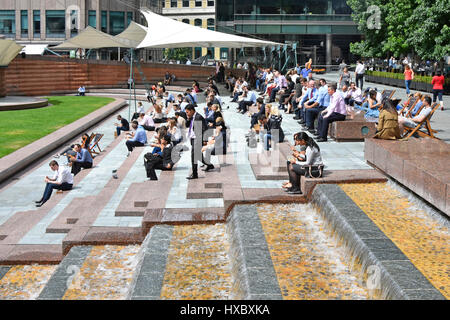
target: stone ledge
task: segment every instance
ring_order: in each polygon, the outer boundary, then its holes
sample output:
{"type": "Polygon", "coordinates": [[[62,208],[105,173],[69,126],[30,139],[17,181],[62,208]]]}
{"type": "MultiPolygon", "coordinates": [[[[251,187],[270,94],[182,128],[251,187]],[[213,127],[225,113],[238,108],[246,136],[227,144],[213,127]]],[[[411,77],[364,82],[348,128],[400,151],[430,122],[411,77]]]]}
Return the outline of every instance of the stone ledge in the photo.
{"type": "Polygon", "coordinates": [[[127,105],[127,102],[122,99],[115,99],[115,101],[68,125],[32,143],[0,159],[0,184],[13,175],[19,172],[42,157],[56,149],[87,130],[110,115],[127,105]]]}
{"type": "Polygon", "coordinates": [[[382,298],[395,299],[426,299],[431,297],[435,299],[445,299],[442,295],[414,265],[392,241],[383,235],[384,234],[375,224],[347,195],[338,185],[318,185],[313,192],[312,201],[315,205],[321,208],[321,212],[327,221],[334,226],[337,236],[342,239],[344,243],[351,243],[352,254],[357,254],[363,266],[377,266],[380,271],[380,282],[382,298]],[[367,231],[371,231],[371,236],[367,231]]]}

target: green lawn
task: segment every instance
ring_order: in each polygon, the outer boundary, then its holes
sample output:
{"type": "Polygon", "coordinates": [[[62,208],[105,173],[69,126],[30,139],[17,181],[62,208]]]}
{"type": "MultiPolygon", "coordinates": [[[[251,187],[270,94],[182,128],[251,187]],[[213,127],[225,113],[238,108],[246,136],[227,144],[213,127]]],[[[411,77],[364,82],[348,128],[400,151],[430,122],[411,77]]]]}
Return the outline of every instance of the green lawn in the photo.
{"type": "Polygon", "coordinates": [[[48,98],[50,106],[42,108],[26,110],[8,111],[0,111],[0,158],[49,134],[81,118],[115,100],[111,98],[94,97],[84,96],[85,97],[73,96],[57,96],[48,98]]]}

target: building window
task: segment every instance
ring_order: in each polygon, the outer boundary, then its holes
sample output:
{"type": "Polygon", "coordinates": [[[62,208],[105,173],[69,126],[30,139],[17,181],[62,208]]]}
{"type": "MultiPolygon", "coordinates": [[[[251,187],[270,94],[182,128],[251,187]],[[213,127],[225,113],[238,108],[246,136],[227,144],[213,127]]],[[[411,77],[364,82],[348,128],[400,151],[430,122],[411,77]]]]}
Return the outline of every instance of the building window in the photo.
{"type": "Polygon", "coordinates": [[[33,10],[33,22],[34,38],[40,38],[41,30],[41,23],[40,14],[40,10],[33,10]]]}
{"type": "Polygon", "coordinates": [[[15,37],[16,30],[15,23],[15,11],[13,10],[0,10],[0,34],[2,34],[6,36],[7,37],[15,37]]]}
{"type": "Polygon", "coordinates": [[[101,31],[105,33],[107,33],[107,11],[102,11],[101,14],[101,31]]]}
{"type": "Polygon", "coordinates": [[[114,11],[110,11],[110,15],[109,28],[110,26],[109,33],[112,35],[116,35],[124,31],[125,27],[124,22],[125,24],[125,12],[114,11]]]}
{"type": "Polygon", "coordinates": [[[94,10],[89,10],[88,15],[88,25],[94,28],[98,27],[97,26],[96,21],[96,11],[94,10]]]}
{"type": "Polygon", "coordinates": [[[130,25],[130,24],[133,19],[133,12],[127,12],[127,26],[130,25]]]}
{"type": "Polygon", "coordinates": [[[171,0],[170,2],[170,6],[173,8],[177,7],[177,1],[175,0],[171,0]]]}
{"type": "Polygon", "coordinates": [[[211,19],[207,19],[207,29],[209,30],[213,30],[214,32],[215,28],[215,24],[214,19],[210,18],[211,19]]]}
{"type": "Polygon", "coordinates": [[[200,27],[202,27],[202,20],[200,19],[195,19],[194,21],[194,25],[200,27]]]}
{"type": "Polygon", "coordinates": [[[190,23],[189,19],[182,19],[182,22],[187,24],[191,24],[190,23]]]}
{"type": "Polygon", "coordinates": [[[200,47],[195,47],[194,52],[194,59],[200,58],[202,53],[202,48],[200,47]]]}
{"type": "Polygon", "coordinates": [[[70,25],[71,37],[76,36],[78,33],[78,27],[79,29],[78,20],[78,11],[74,10],[72,10],[70,14],[70,25]]]}
{"type": "Polygon", "coordinates": [[[189,7],[189,0],[183,0],[182,2],[182,6],[185,7],[189,7]]]}
{"type": "Polygon", "coordinates": [[[202,5],[202,1],[198,1],[196,0],[195,3],[195,7],[201,7],[202,5]]]}
{"type": "Polygon", "coordinates": [[[27,38],[28,36],[28,11],[26,10],[21,10],[21,37],[23,38],[27,38]]]}
{"type": "Polygon", "coordinates": [[[49,38],[65,38],[65,11],[63,10],[47,10],[46,13],[46,36],[49,38]]]}
{"type": "Polygon", "coordinates": [[[228,58],[228,49],[226,48],[221,48],[220,51],[220,59],[227,60],[228,58]]]}
{"type": "Polygon", "coordinates": [[[215,1],[213,0],[208,0],[207,2],[207,6],[214,6],[215,5],[215,1]]]}

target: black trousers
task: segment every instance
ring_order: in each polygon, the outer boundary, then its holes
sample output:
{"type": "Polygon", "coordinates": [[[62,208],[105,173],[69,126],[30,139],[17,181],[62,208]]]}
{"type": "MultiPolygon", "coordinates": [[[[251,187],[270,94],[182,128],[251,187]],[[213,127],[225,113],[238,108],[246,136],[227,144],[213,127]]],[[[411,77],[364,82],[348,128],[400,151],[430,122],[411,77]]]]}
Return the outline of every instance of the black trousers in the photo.
{"type": "Polygon", "coordinates": [[[148,131],[155,131],[155,127],[153,126],[142,125],[143,128],[148,131]]]}
{"type": "Polygon", "coordinates": [[[71,172],[74,176],[78,174],[81,170],[81,168],[86,168],[84,169],[91,168],[92,168],[93,163],[91,162],[73,162],[72,164],[72,168],[71,172]]]}
{"type": "Polygon", "coordinates": [[[299,165],[295,164],[291,164],[290,161],[287,161],[287,167],[289,176],[289,180],[293,188],[301,190],[300,183],[300,177],[305,175],[306,170],[299,165]]]}
{"type": "Polygon", "coordinates": [[[251,101],[246,101],[244,100],[239,102],[239,106],[238,109],[242,112],[246,112],[248,111],[248,107],[252,105],[254,103],[251,101]]]}
{"type": "Polygon", "coordinates": [[[144,144],[138,141],[134,141],[128,140],[126,141],[126,145],[127,147],[129,152],[132,152],[134,148],[140,146],[144,146],[144,144]]]}
{"type": "Polygon", "coordinates": [[[344,121],[346,117],[345,115],[339,113],[333,112],[331,115],[326,118],[325,118],[321,115],[319,116],[318,125],[318,129],[319,137],[324,139],[326,140],[327,139],[329,124],[336,121],[344,121]]]}
{"type": "Polygon", "coordinates": [[[204,160],[203,154],[201,151],[202,146],[202,142],[196,141],[196,139],[191,139],[191,156],[192,174],[196,176],[197,174],[198,176],[198,162],[201,161],[203,165],[207,165],[204,160]]]}
{"type": "Polygon", "coordinates": [[[157,177],[155,170],[170,171],[172,168],[169,169],[163,166],[163,162],[162,158],[154,156],[151,161],[145,161],[144,164],[146,169],[147,177],[148,178],[150,178],[150,180],[158,180],[157,177]]]}
{"type": "Polygon", "coordinates": [[[356,74],[356,86],[362,90],[363,89],[364,79],[364,74],[356,74]]]}

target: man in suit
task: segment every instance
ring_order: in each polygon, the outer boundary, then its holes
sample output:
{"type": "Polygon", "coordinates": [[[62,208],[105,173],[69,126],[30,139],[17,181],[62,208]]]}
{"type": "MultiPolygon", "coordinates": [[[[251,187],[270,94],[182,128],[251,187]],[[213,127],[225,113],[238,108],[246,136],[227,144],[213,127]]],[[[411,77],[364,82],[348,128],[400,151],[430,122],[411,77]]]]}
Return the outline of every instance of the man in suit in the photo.
{"type": "Polygon", "coordinates": [[[200,114],[196,112],[194,104],[189,104],[185,109],[186,114],[188,118],[187,127],[188,132],[187,137],[191,143],[191,154],[192,174],[186,178],[189,179],[198,179],[198,161],[200,161],[204,164],[207,165],[204,161],[202,152],[201,150],[205,140],[207,141],[204,133],[207,129],[206,121],[200,114]]]}
{"type": "Polygon", "coordinates": [[[173,149],[170,143],[171,139],[169,135],[165,135],[161,140],[161,151],[156,154],[148,153],[143,157],[145,158],[144,163],[147,173],[147,177],[151,180],[158,180],[156,174],[155,169],[157,169],[165,171],[172,170],[175,163],[173,161],[177,159],[172,159],[172,153],[173,149]]]}

